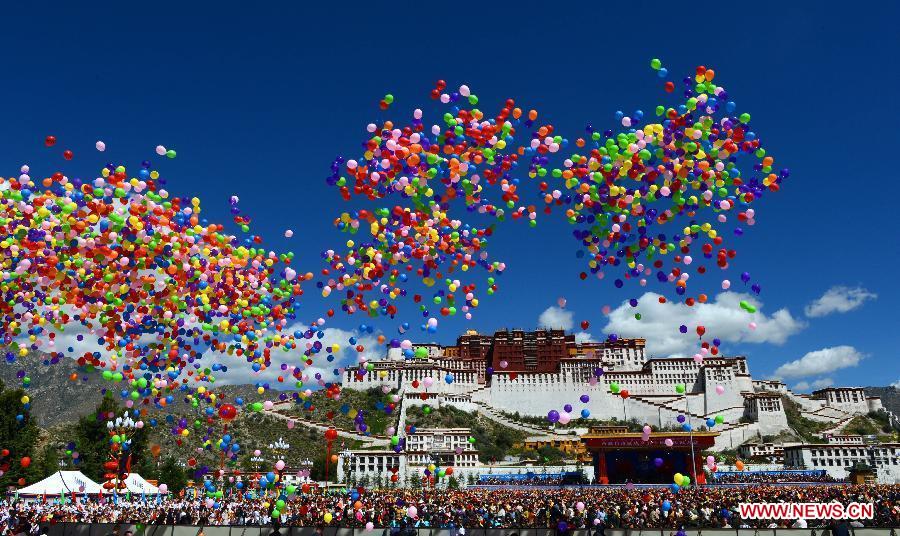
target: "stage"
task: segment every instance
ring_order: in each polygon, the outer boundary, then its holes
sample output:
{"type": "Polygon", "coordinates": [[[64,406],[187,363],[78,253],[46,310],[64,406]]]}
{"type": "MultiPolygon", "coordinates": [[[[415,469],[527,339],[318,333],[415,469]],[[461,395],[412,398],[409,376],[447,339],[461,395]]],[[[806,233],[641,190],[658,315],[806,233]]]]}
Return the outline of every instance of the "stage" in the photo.
{"type": "Polygon", "coordinates": [[[629,482],[637,484],[671,484],[674,473],[686,475],[698,484],[706,484],[703,468],[703,451],[712,447],[718,432],[653,432],[645,442],[640,432],[629,432],[623,427],[594,428],[581,438],[592,457],[597,484],[624,484],[629,482]]]}

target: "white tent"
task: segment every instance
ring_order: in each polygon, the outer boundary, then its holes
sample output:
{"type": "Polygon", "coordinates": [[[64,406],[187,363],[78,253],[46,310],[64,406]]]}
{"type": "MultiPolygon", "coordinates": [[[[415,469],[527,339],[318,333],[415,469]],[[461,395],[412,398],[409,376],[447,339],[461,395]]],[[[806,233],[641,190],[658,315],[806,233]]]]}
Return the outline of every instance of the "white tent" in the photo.
{"type": "Polygon", "coordinates": [[[97,494],[101,492],[100,485],[90,479],[79,471],[58,471],[52,475],[36,483],[18,490],[19,495],[34,496],[38,496],[45,495],[50,496],[69,495],[73,493],[81,494],[85,493],[90,494],[97,494]]]}
{"type": "MultiPolygon", "coordinates": [[[[126,489],[132,493],[150,495],[159,493],[158,487],[153,485],[136,473],[130,473],[125,480],[126,489]]],[[[111,493],[111,491],[106,491],[106,493],[111,493]]]]}

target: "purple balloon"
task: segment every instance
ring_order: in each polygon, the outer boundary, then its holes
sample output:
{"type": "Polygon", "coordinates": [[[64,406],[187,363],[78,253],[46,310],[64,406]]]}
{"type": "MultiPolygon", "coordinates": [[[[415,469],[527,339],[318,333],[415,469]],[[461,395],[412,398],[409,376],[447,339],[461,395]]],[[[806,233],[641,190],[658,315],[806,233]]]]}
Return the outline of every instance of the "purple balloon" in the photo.
{"type": "Polygon", "coordinates": [[[657,468],[662,466],[663,465],[663,461],[662,459],[657,457],[657,458],[654,459],[654,464],[657,468]]]}
{"type": "Polygon", "coordinates": [[[678,415],[677,417],[677,421],[680,423],[684,423],[686,419],[687,418],[683,415],[678,415]]]}
{"type": "Polygon", "coordinates": [[[590,397],[586,394],[584,394],[580,396],[580,401],[583,403],[588,403],[590,399],[590,397]]]}
{"type": "Polygon", "coordinates": [[[547,418],[549,422],[554,423],[558,422],[560,416],[557,410],[550,410],[552,411],[548,412],[547,418]]]}
{"type": "Polygon", "coordinates": [[[565,404],[563,410],[568,413],[572,412],[572,408],[571,404],[565,404]]]}

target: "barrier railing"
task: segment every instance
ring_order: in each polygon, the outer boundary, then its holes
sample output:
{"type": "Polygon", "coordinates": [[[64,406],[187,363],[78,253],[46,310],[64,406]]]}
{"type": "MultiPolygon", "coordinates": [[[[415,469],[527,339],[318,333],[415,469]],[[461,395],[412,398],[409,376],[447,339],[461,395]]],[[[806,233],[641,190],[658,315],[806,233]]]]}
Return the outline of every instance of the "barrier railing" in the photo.
{"type": "MultiPolygon", "coordinates": [[[[362,528],[316,527],[282,527],[276,530],[268,526],[218,526],[160,525],[138,526],[131,524],[96,524],[59,523],[49,526],[49,536],[392,536],[391,528],[378,528],[368,531],[362,528]]],[[[686,536],[831,536],[827,526],[803,529],[687,529],[683,531],[686,536]]],[[[514,528],[498,529],[466,528],[464,536],[558,536],[558,531],[554,529],[514,528]]],[[[604,536],[674,536],[677,531],[673,529],[605,529],[604,536]]],[[[411,529],[401,529],[397,536],[459,536],[457,529],[431,528],[411,529]]],[[[852,536],[897,536],[897,527],[891,528],[852,528],[852,536]]],[[[565,531],[566,536],[594,536],[594,531],[585,529],[565,531]]]]}

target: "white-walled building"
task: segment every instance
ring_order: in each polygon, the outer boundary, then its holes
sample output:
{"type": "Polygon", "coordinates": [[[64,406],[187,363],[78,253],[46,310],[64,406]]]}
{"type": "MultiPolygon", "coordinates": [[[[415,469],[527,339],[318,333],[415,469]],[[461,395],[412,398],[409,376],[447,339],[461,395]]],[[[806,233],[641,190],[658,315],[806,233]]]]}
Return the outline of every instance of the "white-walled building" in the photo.
{"type": "Polygon", "coordinates": [[[473,443],[470,442],[471,432],[470,428],[422,428],[406,436],[405,450],[409,464],[413,466],[427,466],[432,463],[438,466],[459,468],[464,467],[474,467],[478,465],[478,452],[473,443]]]}
{"type": "Polygon", "coordinates": [[[855,443],[831,443],[827,444],[803,444],[784,447],[784,468],[793,469],[824,470],[834,478],[843,479],[848,478],[850,470],[858,463],[865,464],[875,469],[878,482],[892,484],[900,482],[900,443],[865,444],[855,443]]]}
{"type": "Polygon", "coordinates": [[[379,477],[387,481],[392,475],[396,474],[399,482],[403,482],[408,474],[408,466],[406,454],[402,451],[367,449],[363,450],[344,450],[339,455],[337,465],[337,482],[359,481],[365,478],[371,481],[379,477]]]}
{"type": "Polygon", "coordinates": [[[464,411],[476,411],[485,406],[502,413],[542,417],[571,403],[573,419],[586,409],[594,420],[634,420],[656,426],[669,426],[681,415],[695,430],[706,425],[707,420],[721,416],[725,422],[717,426],[716,449],[733,448],[766,435],[776,435],[789,429],[784,405],[789,399],[805,417],[821,422],[834,423],[882,409],[879,397],[867,397],[861,387],[824,388],[810,395],[794,394],[779,380],[753,380],[745,356],[708,355],[699,362],[691,358],[647,358],[644,339],[619,339],[581,344],[561,330],[503,330],[489,336],[467,331],[453,346],[408,343],[405,350],[391,348],[386,359],[344,371],[342,388],[364,390],[389,387],[402,393],[404,405],[450,405],[464,411]],[[612,382],[629,395],[626,399],[610,392],[612,382]],[[685,387],[683,394],[676,393],[681,384],[685,387]]]}

